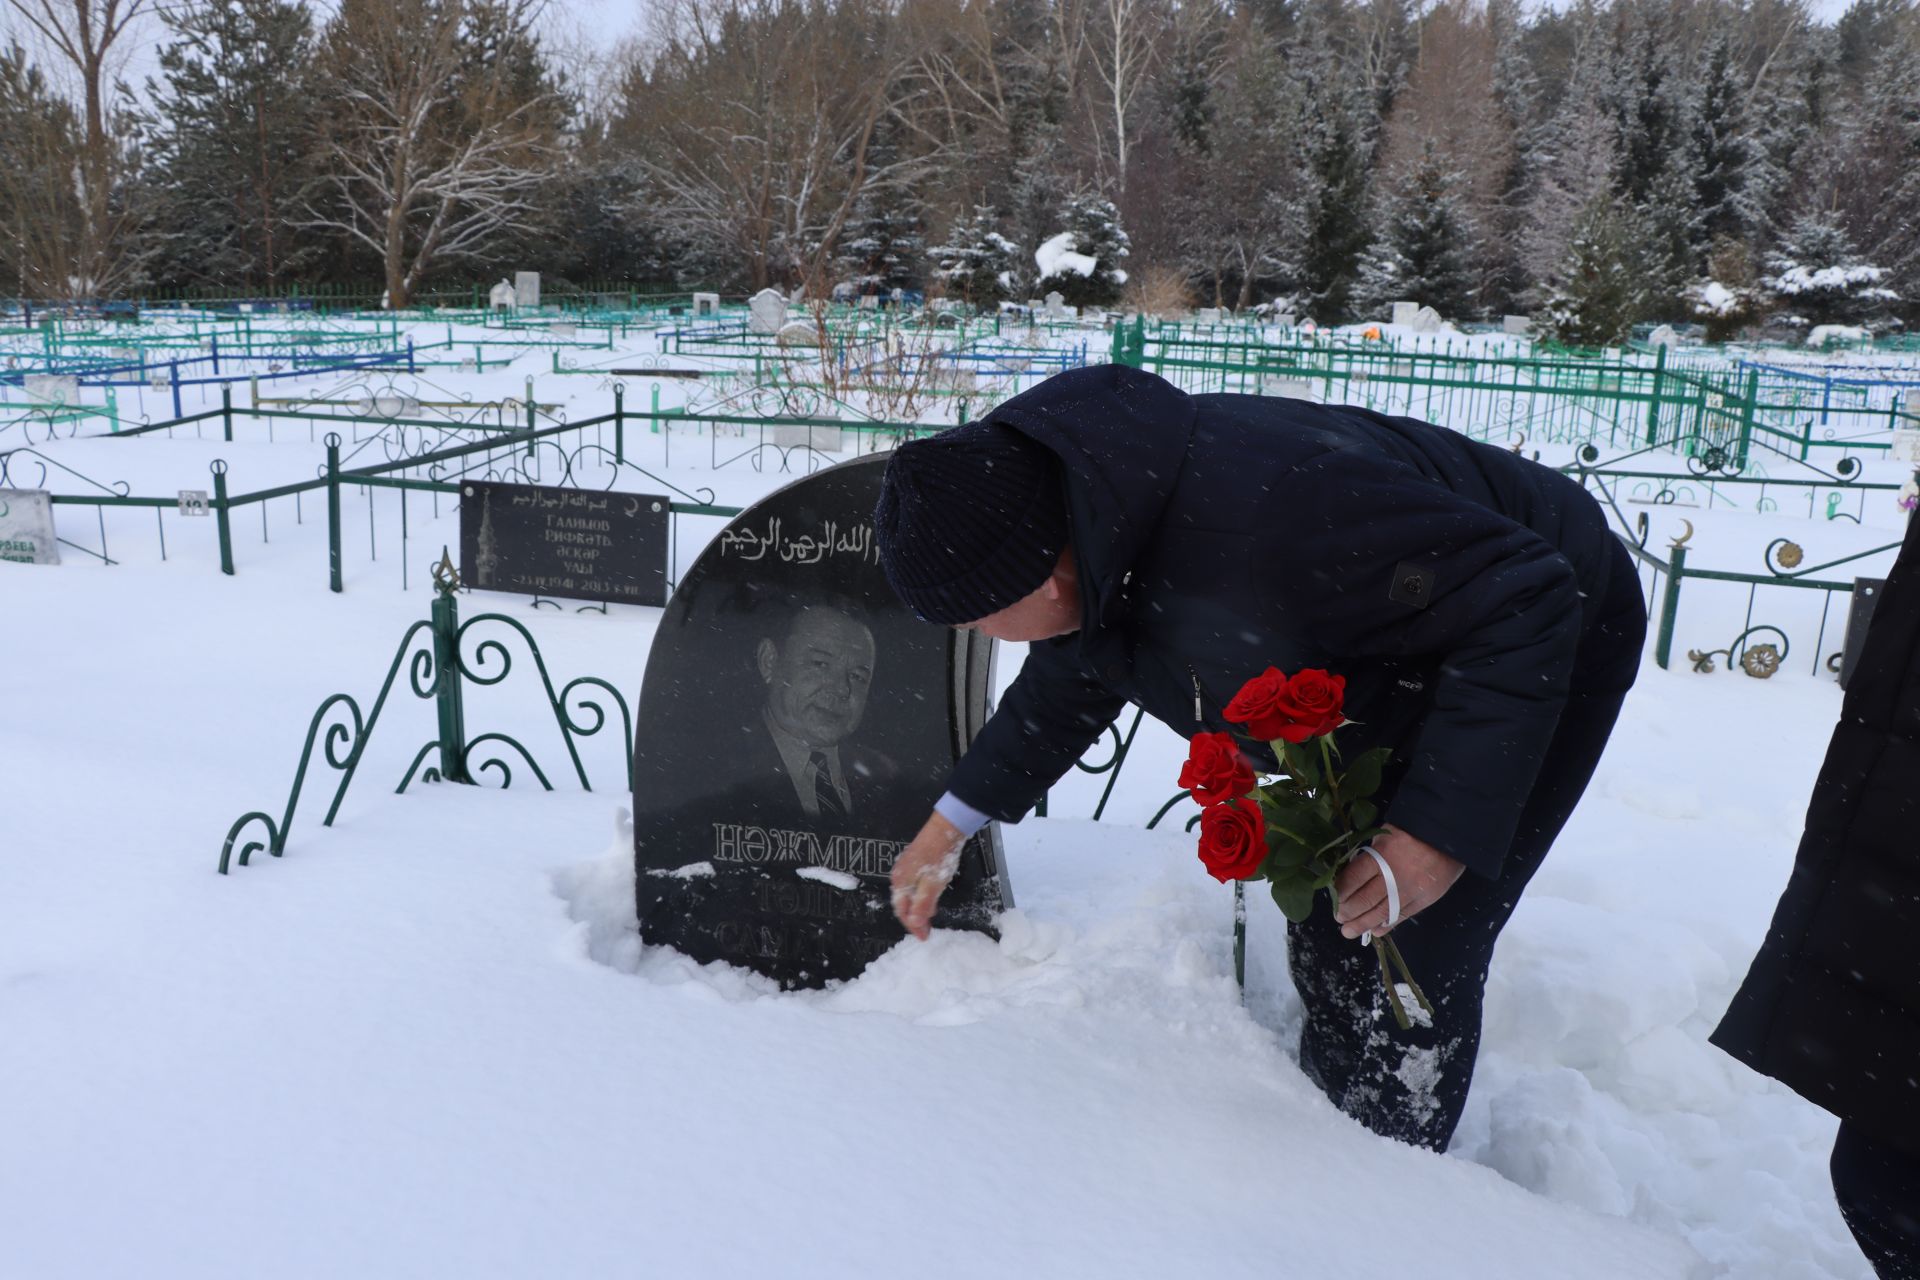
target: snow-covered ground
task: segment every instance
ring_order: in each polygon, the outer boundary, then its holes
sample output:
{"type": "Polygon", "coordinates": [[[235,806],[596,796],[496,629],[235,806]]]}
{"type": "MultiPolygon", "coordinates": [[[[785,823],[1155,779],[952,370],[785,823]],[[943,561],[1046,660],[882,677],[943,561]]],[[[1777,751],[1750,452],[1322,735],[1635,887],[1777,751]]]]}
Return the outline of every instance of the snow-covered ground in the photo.
{"type": "MultiPolygon", "coordinates": [[[[407,624],[426,614],[425,570],[457,528],[416,496],[403,553],[396,498],[347,492],[346,592],[327,592],[324,526],[313,498],[236,517],[236,576],[220,574],[208,522],[167,515],[164,562],[149,511],[108,517],[115,567],[72,551],[60,567],[0,567],[0,1277],[773,1275],[1302,1276],[1376,1271],[1425,1277],[1867,1278],[1825,1184],[1832,1120],[1704,1043],[1766,928],[1840,696],[1805,644],[1772,681],[1647,668],[1588,798],[1504,935],[1491,980],[1482,1067],[1453,1153],[1436,1157],[1376,1139],[1340,1117],[1298,1073],[1278,914],[1255,899],[1247,1000],[1232,983],[1228,893],[1202,873],[1178,814],[1150,833],[1142,823],[1174,789],[1179,740],[1147,725],[1103,821],[1088,821],[1101,781],[1074,775],[1055,794],[1053,814],[1005,832],[1018,906],[998,943],[966,934],[901,945],[857,981],[823,993],[781,994],[752,976],[641,947],[635,934],[618,743],[587,743],[592,792],[392,785],[433,726],[430,707],[396,694],[334,827],[317,826],[325,794],[312,782],[285,856],[215,875],[221,837],[243,811],[282,806],[309,715],[333,691],[370,699],[407,624]]],[[[142,495],[203,487],[215,456],[251,489],[313,475],[316,446],[243,428],[240,440],[57,441],[46,456],[142,495]]],[[[635,696],[657,610],[535,611],[520,597],[472,595],[462,612],[506,611],[532,629],[557,680],[595,673],[635,696]]],[[[1812,562],[1894,540],[1900,515],[1878,497],[1867,528],[1766,512],[1658,511],[1655,546],[1693,518],[1697,566],[1745,560],[1774,536],[1800,536],[1812,562]]],[[[710,441],[640,431],[643,466],[737,504],[787,479],[773,457],[712,470],[710,441]]],[[[543,351],[496,373],[435,372],[479,398],[535,389],[579,418],[605,409],[601,379],[552,377],[543,351]]],[[[1690,582],[1677,649],[1725,645],[1739,629],[1747,592],[1690,582]]],[[[468,702],[469,732],[507,726],[552,756],[521,676],[468,702]]],[[[687,520],[676,557],[684,567],[719,522],[687,520]]],[[[63,534],[96,546],[91,518],[60,507],[63,534]]]]}

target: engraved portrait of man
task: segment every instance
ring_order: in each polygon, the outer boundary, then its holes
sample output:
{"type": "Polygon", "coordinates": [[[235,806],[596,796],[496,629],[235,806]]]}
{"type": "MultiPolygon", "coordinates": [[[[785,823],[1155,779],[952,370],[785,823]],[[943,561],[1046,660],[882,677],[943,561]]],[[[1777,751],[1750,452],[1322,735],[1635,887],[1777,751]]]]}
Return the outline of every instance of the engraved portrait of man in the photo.
{"type": "Polygon", "coordinates": [[[873,788],[893,775],[892,761],[847,741],[860,727],[874,682],[877,655],[873,632],[855,603],[831,598],[782,610],[784,624],[760,639],[754,653],[754,665],[767,693],[760,717],[777,755],[777,770],[784,777],[794,799],[808,817],[835,826],[859,815],[873,788]]]}

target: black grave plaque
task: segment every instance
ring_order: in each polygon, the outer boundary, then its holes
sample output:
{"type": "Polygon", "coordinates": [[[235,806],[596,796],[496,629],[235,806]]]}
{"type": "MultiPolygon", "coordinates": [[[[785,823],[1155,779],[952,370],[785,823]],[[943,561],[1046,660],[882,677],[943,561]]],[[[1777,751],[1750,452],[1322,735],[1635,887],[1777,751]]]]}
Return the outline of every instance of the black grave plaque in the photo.
{"type": "MultiPolygon", "coordinates": [[[[673,947],[701,961],[727,960],[799,988],[852,977],[905,935],[891,911],[889,873],[899,852],[924,823],[964,748],[984,721],[992,671],[990,641],[919,621],[895,599],[879,567],[871,520],[886,459],[866,458],[827,468],[776,492],[738,517],[709,545],[674,593],[654,637],[638,707],[633,779],[637,909],[643,941],[673,947]]],[[[991,931],[992,919],[1012,903],[995,825],[969,839],[934,926],[991,931]]]]}
{"type": "Polygon", "coordinates": [[[652,606],[665,605],[670,501],[665,496],[474,481],[461,482],[461,576],[466,585],[479,589],[652,606]]]}

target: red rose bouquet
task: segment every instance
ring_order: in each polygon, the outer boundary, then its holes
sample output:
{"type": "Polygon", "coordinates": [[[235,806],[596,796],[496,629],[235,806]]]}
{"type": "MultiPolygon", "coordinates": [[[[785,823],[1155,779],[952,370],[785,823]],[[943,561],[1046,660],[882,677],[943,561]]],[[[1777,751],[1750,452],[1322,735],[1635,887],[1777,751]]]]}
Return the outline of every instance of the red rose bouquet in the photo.
{"type": "MultiPolygon", "coordinates": [[[[1199,856],[1209,873],[1222,882],[1266,880],[1276,903],[1291,922],[1304,922],[1312,912],[1316,893],[1323,888],[1337,900],[1334,877],[1383,831],[1374,801],[1391,749],[1377,748],[1363,753],[1343,769],[1333,734],[1343,722],[1344,678],[1318,669],[1303,669],[1290,677],[1271,667],[1242,687],[1225,709],[1225,719],[1246,726],[1250,735],[1270,743],[1283,771],[1262,784],[1229,733],[1195,734],[1178,781],[1202,807],[1199,856]]],[[[1401,1028],[1411,1027],[1401,987],[1430,1018],[1432,1009],[1390,936],[1371,937],[1390,1005],[1401,1028]]]]}

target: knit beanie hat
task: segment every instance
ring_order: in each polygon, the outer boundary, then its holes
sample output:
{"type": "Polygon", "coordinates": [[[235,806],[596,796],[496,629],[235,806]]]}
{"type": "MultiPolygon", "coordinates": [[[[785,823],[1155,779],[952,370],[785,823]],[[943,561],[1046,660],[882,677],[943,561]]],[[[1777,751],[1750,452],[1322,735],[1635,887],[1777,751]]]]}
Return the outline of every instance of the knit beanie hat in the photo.
{"type": "Polygon", "coordinates": [[[882,569],[897,595],[925,621],[951,625],[975,622],[1031,594],[1048,579],[1067,543],[1068,517],[1058,462],[1050,451],[1011,428],[983,419],[900,445],[889,460],[874,518],[882,569]]]}

